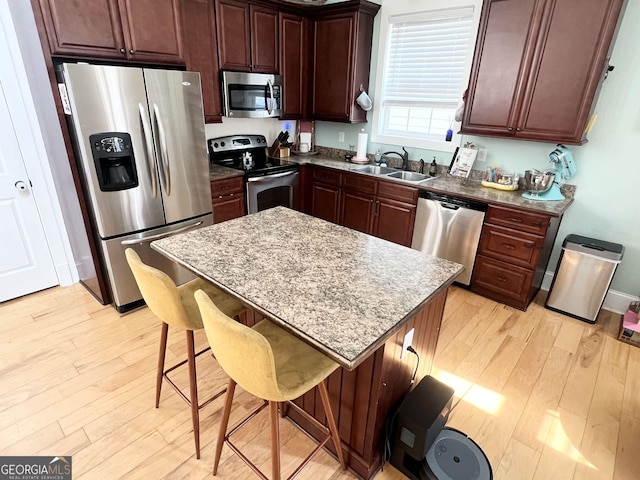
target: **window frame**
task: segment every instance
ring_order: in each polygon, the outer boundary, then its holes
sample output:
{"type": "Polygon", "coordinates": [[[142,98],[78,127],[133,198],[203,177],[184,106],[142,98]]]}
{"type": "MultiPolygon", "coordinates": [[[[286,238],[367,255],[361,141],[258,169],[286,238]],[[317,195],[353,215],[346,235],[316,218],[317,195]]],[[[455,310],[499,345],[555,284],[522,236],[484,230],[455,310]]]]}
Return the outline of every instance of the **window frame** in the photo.
{"type": "MultiPolygon", "coordinates": [[[[383,83],[390,36],[391,19],[407,15],[427,15],[436,10],[457,9],[467,7],[472,7],[472,30],[469,41],[467,59],[463,76],[468,79],[473,59],[482,2],[478,0],[456,0],[450,1],[434,0],[396,0],[389,5],[383,4],[381,15],[374,95],[379,100],[374,106],[371,133],[371,140],[377,143],[404,146],[446,152],[452,152],[461,144],[462,136],[457,133],[460,128],[460,122],[454,122],[452,126],[453,136],[450,142],[445,141],[445,132],[443,132],[442,140],[419,139],[406,136],[399,136],[383,134],[379,132],[383,120],[384,112],[382,105],[382,99],[383,83]]],[[[459,93],[461,99],[464,90],[459,93]]]]}

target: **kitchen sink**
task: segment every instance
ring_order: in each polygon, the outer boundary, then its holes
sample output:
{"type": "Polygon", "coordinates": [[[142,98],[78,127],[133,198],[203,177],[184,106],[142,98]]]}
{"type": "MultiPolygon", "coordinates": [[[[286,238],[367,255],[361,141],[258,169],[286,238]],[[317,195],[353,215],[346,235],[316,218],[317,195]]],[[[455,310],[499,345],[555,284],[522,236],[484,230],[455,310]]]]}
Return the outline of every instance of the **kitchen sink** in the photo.
{"type": "Polygon", "coordinates": [[[378,166],[370,165],[355,168],[352,170],[359,172],[372,174],[377,175],[384,175],[388,174],[392,172],[397,172],[398,170],[393,168],[387,167],[378,166]]]}
{"type": "Polygon", "coordinates": [[[428,175],[410,171],[396,171],[385,175],[390,178],[394,178],[406,181],[413,182],[419,182],[430,179],[435,178],[428,175]]]}

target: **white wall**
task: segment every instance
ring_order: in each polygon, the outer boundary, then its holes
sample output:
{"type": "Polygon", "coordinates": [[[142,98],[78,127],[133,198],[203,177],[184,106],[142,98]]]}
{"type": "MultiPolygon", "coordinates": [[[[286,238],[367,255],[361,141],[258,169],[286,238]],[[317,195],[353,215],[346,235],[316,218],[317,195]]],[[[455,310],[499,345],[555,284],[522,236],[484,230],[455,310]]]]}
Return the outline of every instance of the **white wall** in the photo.
{"type": "MultiPolygon", "coordinates": [[[[640,1],[629,1],[627,5],[612,54],[611,63],[615,68],[603,85],[596,105],[597,121],[589,136],[589,142],[582,146],[570,147],[573,152],[578,172],[569,182],[577,186],[575,200],[564,216],[548,270],[555,270],[562,243],[567,234],[574,233],[622,244],[627,248],[611,288],[636,298],[640,291],[640,156],[636,150],[640,142],[640,56],[637,49],[640,44],[640,1]]],[[[477,164],[476,168],[482,170],[494,162],[511,171],[522,172],[529,168],[549,168],[548,155],[554,148],[554,144],[469,136],[463,136],[462,141],[473,141],[476,145],[488,148],[488,157],[485,164],[477,164]]],[[[355,138],[362,127],[370,129],[371,117],[369,112],[367,125],[352,125],[324,122],[316,122],[316,142],[320,145],[344,149],[355,138]],[[341,144],[337,141],[340,130],[346,132],[346,142],[341,144]]],[[[437,158],[438,163],[449,165],[450,153],[415,149],[408,149],[412,160],[437,158]]],[[[378,39],[380,13],[376,18],[374,33],[374,53],[371,70],[372,84],[376,82],[378,39]]],[[[374,153],[376,145],[371,144],[367,152],[374,153]]],[[[417,0],[413,3],[418,5],[429,0],[417,0]]],[[[388,4],[394,0],[384,0],[383,7],[388,4]]]]}

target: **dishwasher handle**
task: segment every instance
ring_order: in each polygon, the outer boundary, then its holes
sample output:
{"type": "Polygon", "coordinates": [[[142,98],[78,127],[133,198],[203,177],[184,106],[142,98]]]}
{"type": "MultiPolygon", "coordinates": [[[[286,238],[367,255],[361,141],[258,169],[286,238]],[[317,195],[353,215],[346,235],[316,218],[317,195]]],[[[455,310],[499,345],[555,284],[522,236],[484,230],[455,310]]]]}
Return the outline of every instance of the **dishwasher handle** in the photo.
{"type": "Polygon", "coordinates": [[[438,202],[444,208],[452,210],[457,210],[461,208],[469,209],[479,211],[486,212],[487,208],[487,205],[482,203],[441,194],[425,191],[419,191],[419,197],[438,202]]]}

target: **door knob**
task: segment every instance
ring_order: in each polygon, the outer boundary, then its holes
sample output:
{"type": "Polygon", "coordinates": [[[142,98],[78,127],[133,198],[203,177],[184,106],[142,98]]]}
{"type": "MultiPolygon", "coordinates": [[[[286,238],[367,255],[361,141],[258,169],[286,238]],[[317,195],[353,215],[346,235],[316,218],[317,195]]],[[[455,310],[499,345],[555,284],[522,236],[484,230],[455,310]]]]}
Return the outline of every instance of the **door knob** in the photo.
{"type": "Polygon", "coordinates": [[[26,191],[27,190],[27,186],[25,182],[21,181],[17,181],[15,184],[15,186],[18,190],[22,191],[26,191]]]}

